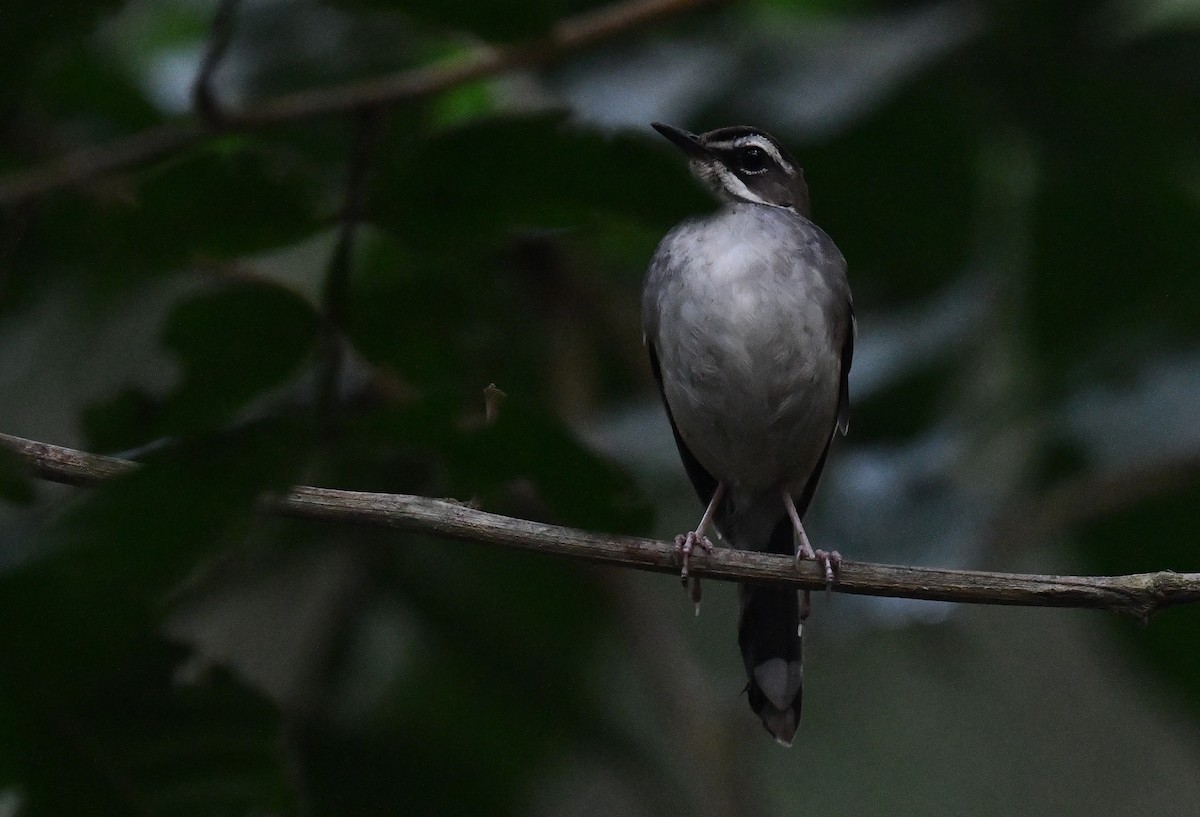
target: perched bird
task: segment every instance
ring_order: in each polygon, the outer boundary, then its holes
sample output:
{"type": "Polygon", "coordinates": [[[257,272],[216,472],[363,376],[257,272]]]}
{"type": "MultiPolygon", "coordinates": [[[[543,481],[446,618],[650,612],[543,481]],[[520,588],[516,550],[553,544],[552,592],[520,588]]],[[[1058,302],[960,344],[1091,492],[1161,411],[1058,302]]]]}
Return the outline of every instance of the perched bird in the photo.
{"type": "MultiPolygon", "coordinates": [[[[689,560],[694,549],[712,550],[706,535],[714,526],[732,546],[819,560],[832,584],[841,556],[813,550],[801,522],[815,491],[835,432],[848,429],[848,379],[856,330],[844,258],[832,239],[809,219],[809,194],[801,168],[777,140],[759,129],[731,126],[696,135],[656,122],[653,127],[687,155],[691,171],[721,202],[715,213],[681,222],[660,242],[648,267],[642,301],[644,339],[684,467],[706,509],[696,529],[676,538],[687,584],[689,560]]],[[[802,621],[809,611],[809,596],[784,587],[747,583],[740,585],[739,644],[747,673],[749,705],[780,744],[790,745],[798,727],[802,695],[802,621]]]]}

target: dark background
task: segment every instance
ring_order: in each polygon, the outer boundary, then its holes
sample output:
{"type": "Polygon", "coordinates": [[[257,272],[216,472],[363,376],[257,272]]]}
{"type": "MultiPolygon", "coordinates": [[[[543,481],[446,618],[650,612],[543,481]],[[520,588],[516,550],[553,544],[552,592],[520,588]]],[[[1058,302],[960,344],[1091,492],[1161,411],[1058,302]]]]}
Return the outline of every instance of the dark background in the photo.
{"type": "Polygon", "coordinates": [[[859,316],[851,436],[838,442],[808,526],[816,544],[861,560],[1059,574],[1199,570],[1200,431],[1200,6],[1186,2],[752,2],[684,10],[550,60],[544,37],[559,20],[594,7],[580,0],[421,2],[252,0],[221,5],[197,0],[6,4],[0,35],[0,431],[110,454],[166,437],[137,474],[89,491],[36,482],[10,454],[0,467],[0,814],[214,814],[1189,815],[1200,801],[1200,618],[1194,608],[1168,610],[1145,625],[1102,612],[976,607],[831,595],[817,599],[808,635],[804,722],[791,751],[774,745],[744,704],[733,586],[708,581],[699,620],[673,578],[374,530],[253,515],[261,492],[298,483],[471,499],[488,510],[590,529],[671,536],[699,519],[644,361],[637,314],[641,275],[657,241],[677,220],[712,206],[650,120],[699,129],[746,122],[778,135],[806,166],[815,216],[847,256],[859,316]],[[406,98],[371,114],[309,112],[253,127],[247,121],[279,95],[469,59],[486,47],[529,42],[534,65],[406,98]],[[197,119],[189,91],[208,52],[213,105],[197,119]],[[484,388],[493,382],[507,394],[494,423],[484,420],[484,388]],[[44,172],[61,156],[81,157],[62,184],[44,172]],[[92,173],[114,145],[143,150],[92,173]]]}

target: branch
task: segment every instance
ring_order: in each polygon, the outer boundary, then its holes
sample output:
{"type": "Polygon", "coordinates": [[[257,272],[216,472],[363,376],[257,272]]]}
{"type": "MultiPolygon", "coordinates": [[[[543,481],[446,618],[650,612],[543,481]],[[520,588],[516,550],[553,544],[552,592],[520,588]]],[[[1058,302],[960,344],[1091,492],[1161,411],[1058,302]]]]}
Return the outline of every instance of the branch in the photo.
{"type": "Polygon", "coordinates": [[[340,230],[326,271],[321,306],[321,359],[315,402],[318,424],[326,439],[336,432],[338,421],[337,417],[345,352],[342,334],[345,328],[347,305],[349,299],[355,240],[358,228],[365,215],[369,174],[382,131],[382,119],[377,108],[363,108],[355,121],[340,218],[340,230]]]}
{"type": "Polygon", "coordinates": [[[372,107],[430,95],[480,79],[516,70],[555,62],[570,54],[612,37],[681,13],[729,0],[627,0],[559,21],[545,37],[504,47],[485,46],[450,64],[427,66],[381,78],[367,80],[327,89],[314,89],[281,96],[265,103],[259,103],[240,117],[239,121],[252,127],[329,114],[343,113],[365,106],[372,107]]]}
{"type": "Polygon", "coordinates": [[[40,167],[13,173],[0,179],[0,206],[11,204],[61,188],[79,184],[111,173],[144,165],[184,150],[214,133],[209,125],[196,121],[183,121],[160,125],[105,145],[84,148],[54,160],[40,167]]]}
{"type": "Polygon", "coordinates": [[[233,38],[236,13],[239,0],[221,0],[213,19],[207,44],[192,90],[193,107],[201,118],[215,126],[222,124],[222,114],[213,85],[213,78],[233,38]]]}
{"type": "MultiPolygon", "coordinates": [[[[267,503],[268,511],[287,517],[371,525],[514,549],[534,551],[659,572],[678,572],[679,566],[673,545],[644,538],[599,534],[479,511],[459,502],[406,495],[360,492],[298,485],[285,496],[267,503]]],[[[1118,576],[1087,577],[1016,574],[899,566],[843,561],[834,591],[854,594],[986,604],[1107,609],[1146,619],[1155,612],[1179,604],[1200,602],[1200,573],[1159,572],[1118,576]]],[[[796,563],[787,556],[717,547],[710,555],[693,555],[693,574],[713,579],[778,583],[805,589],[823,589],[825,580],[815,562],[796,563]]],[[[0,444],[12,449],[43,479],[75,485],[94,485],[138,467],[136,463],[1,434],[0,444]]]]}
{"type": "MultiPolygon", "coordinates": [[[[0,178],[0,207],[120,170],[137,167],[183,150],[217,134],[264,127],[420,99],[475,81],[514,70],[550,64],[582,49],[670,17],[729,0],[628,0],[559,21],[543,38],[501,47],[484,46],[453,62],[421,67],[378,78],[327,88],[305,90],[257,102],[241,112],[222,111],[218,122],[195,120],[160,125],[105,145],[83,149],[40,166],[0,178]]],[[[201,73],[200,101],[207,92],[205,73],[201,73]]],[[[210,52],[213,66],[219,54],[210,52]]]]}

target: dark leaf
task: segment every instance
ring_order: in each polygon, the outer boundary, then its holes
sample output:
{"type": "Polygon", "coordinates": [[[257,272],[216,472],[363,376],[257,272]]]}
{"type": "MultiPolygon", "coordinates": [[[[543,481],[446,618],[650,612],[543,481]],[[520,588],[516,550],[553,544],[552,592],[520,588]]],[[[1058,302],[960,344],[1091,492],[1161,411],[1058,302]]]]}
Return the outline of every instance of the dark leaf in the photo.
{"type": "Polygon", "coordinates": [[[47,51],[66,52],[80,47],[80,43],[104,14],[119,8],[123,4],[118,0],[92,0],[56,6],[52,11],[41,4],[30,2],[6,3],[4,25],[0,27],[0,96],[0,106],[11,102],[13,97],[23,92],[30,70],[47,51]]]}
{"type": "Polygon", "coordinates": [[[183,370],[182,383],[166,401],[159,433],[192,433],[203,428],[219,426],[253,397],[281,384],[297,373],[302,363],[309,357],[318,321],[310,305],[304,299],[282,288],[259,284],[239,284],[195,296],[179,305],[171,314],[164,332],[164,345],[177,355],[183,370]]]}
{"type": "Polygon", "coordinates": [[[43,65],[27,91],[40,111],[60,122],[69,123],[74,138],[85,133],[98,143],[157,123],[163,119],[162,111],[152,104],[130,74],[121,68],[113,56],[101,53],[93,45],[81,48],[63,50],[43,65]]]}
{"type": "Polygon", "coordinates": [[[492,2],[474,2],[470,0],[446,0],[442,2],[427,0],[400,3],[395,0],[341,0],[338,4],[353,9],[399,9],[416,20],[429,25],[470,32],[488,40],[512,40],[536,36],[545,33],[553,23],[571,13],[604,4],[598,0],[496,0],[492,2]]]}
{"type": "Polygon", "coordinates": [[[76,273],[99,291],[111,291],[138,283],[150,276],[173,272],[188,263],[232,260],[288,245],[309,236],[320,225],[315,217],[310,181],[285,162],[256,151],[250,143],[233,141],[226,146],[211,146],[142,172],[136,177],[132,190],[119,200],[97,201],[69,192],[54,197],[38,215],[37,228],[24,240],[22,263],[34,275],[76,273]]]}
{"type": "Polygon", "coordinates": [[[650,520],[649,509],[625,472],[585,447],[549,411],[512,396],[502,404],[497,421],[463,437],[449,448],[447,461],[452,489],[457,496],[481,496],[491,499],[491,507],[517,484],[524,483],[531,487],[537,502],[543,503],[552,520],[566,525],[616,533],[644,532],[650,520]]]}
{"type": "Polygon", "coordinates": [[[440,250],[494,247],[517,231],[594,228],[611,218],[649,225],[663,232],[685,214],[711,207],[666,145],[659,145],[650,138],[617,137],[606,139],[598,134],[566,126],[559,117],[543,116],[485,120],[444,132],[423,143],[390,149],[384,154],[392,161],[382,169],[374,205],[381,224],[410,246],[440,250]]]}
{"type": "Polygon", "coordinates": [[[213,671],[196,683],[181,684],[176,678],[185,655],[183,650],[151,641],[113,674],[93,681],[78,698],[57,700],[52,707],[30,706],[25,689],[0,701],[0,720],[6,728],[0,747],[0,785],[18,783],[23,806],[18,813],[32,817],[77,813],[82,808],[92,815],[191,815],[292,813],[297,805],[284,756],[279,714],[270,703],[237,682],[226,671],[213,671]]]}
{"type": "Polygon", "coordinates": [[[150,632],[156,613],[170,591],[247,527],[263,491],[284,489],[290,483],[304,451],[303,429],[263,424],[156,455],[133,473],[106,483],[69,508],[42,533],[39,551],[0,579],[0,652],[7,658],[0,666],[0,678],[46,698],[76,687],[119,664],[129,647],[150,632]]]}
{"type": "Polygon", "coordinates": [[[151,431],[155,426],[161,414],[161,402],[142,390],[126,387],[109,399],[88,405],[82,413],[81,423],[89,450],[106,453],[122,451],[146,444],[151,431]]]}

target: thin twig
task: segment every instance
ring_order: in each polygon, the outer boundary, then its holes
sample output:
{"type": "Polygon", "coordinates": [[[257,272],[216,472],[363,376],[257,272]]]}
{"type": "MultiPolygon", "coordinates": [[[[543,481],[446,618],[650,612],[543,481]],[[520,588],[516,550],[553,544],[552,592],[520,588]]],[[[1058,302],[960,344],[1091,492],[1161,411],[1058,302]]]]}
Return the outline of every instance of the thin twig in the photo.
{"type": "Polygon", "coordinates": [[[233,38],[237,7],[240,0],[221,0],[213,19],[205,51],[192,88],[192,96],[193,106],[200,118],[215,126],[223,125],[224,117],[213,87],[213,78],[233,38]]]}
{"type": "MultiPolygon", "coordinates": [[[[672,544],[643,538],[600,534],[483,512],[457,502],[406,495],[361,492],[299,486],[267,505],[272,512],[288,517],[372,525],[509,548],[564,556],[658,572],[678,572],[678,556],[672,544]]],[[[1167,607],[1200,601],[1200,573],[1159,572],[1118,576],[1087,577],[1015,574],[901,566],[842,561],[834,591],[854,594],[986,604],[1107,609],[1144,618],[1167,607]]],[[[778,583],[805,589],[824,589],[825,579],[820,567],[814,562],[797,563],[785,556],[717,547],[710,555],[693,555],[692,573],[713,579],[778,583]]],[[[39,477],[68,484],[93,485],[137,467],[135,463],[1,434],[0,441],[24,458],[39,477]]]]}
{"type": "Polygon", "coordinates": [[[494,423],[498,419],[500,407],[508,395],[494,383],[490,383],[484,390],[485,414],[485,423],[489,425],[494,423]]]}
{"type": "Polygon", "coordinates": [[[545,37],[504,47],[483,46],[450,64],[428,66],[392,75],[326,89],[312,89],[285,95],[247,109],[239,118],[240,122],[252,127],[350,111],[363,106],[378,106],[430,95],[480,79],[519,69],[548,64],[601,41],[682,13],[729,0],[626,0],[609,6],[559,21],[545,37]]]}
{"type": "Polygon", "coordinates": [[[731,0],[628,0],[562,20],[544,38],[502,47],[482,47],[451,63],[427,66],[373,79],[328,88],[312,89],[254,102],[241,112],[222,111],[220,129],[203,120],[167,123],[105,145],[86,148],[37,167],[0,177],[0,206],[73,185],[116,171],[135,168],[185,149],[221,132],[247,130],[420,99],[478,80],[514,70],[550,64],[587,47],[683,13],[731,0]]]}
{"type": "Polygon", "coordinates": [[[368,180],[382,129],[382,118],[378,109],[370,108],[361,111],[355,122],[340,219],[341,227],[327,269],[321,306],[322,320],[321,344],[322,363],[318,380],[316,397],[317,417],[324,436],[329,437],[336,429],[344,352],[343,333],[346,321],[355,241],[359,226],[365,217],[368,180]]]}
{"type": "Polygon", "coordinates": [[[214,133],[211,127],[198,120],[168,123],[150,128],[128,137],[103,145],[86,147],[38,167],[13,173],[0,179],[0,206],[11,204],[61,188],[79,184],[109,174],[142,166],[184,150],[214,133]]]}

